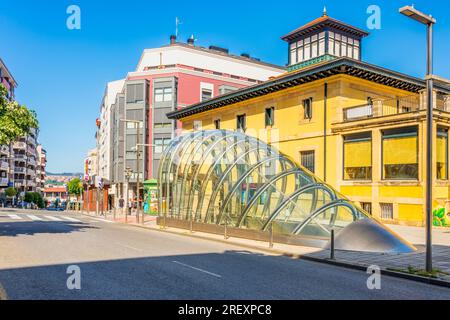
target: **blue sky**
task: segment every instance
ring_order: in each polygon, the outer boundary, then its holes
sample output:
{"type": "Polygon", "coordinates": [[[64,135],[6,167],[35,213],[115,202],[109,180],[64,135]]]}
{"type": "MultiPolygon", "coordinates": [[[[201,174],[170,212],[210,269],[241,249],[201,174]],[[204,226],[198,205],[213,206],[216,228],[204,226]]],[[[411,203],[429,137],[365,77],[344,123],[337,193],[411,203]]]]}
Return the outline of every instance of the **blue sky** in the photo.
{"type": "MultiPolygon", "coordinates": [[[[356,0],[352,1],[332,0],[305,1],[301,0],[257,1],[228,0],[225,5],[211,1],[175,1],[127,0],[120,5],[117,1],[95,0],[68,1],[62,0],[32,1],[0,1],[0,54],[19,84],[16,94],[18,101],[37,111],[41,125],[40,140],[48,151],[48,170],[52,172],[64,172],[82,171],[84,157],[87,151],[95,146],[95,122],[106,83],[124,77],[127,72],[135,68],[143,49],[167,44],[169,35],[175,33],[175,16],[181,17],[180,38],[184,41],[193,33],[198,40],[197,45],[207,46],[212,44],[227,47],[233,53],[247,52],[266,61],[284,65],[287,61],[287,46],[279,37],[319,16],[326,4],[329,16],[367,30],[366,22],[369,16],[366,12],[370,5],[378,5],[381,9],[381,30],[368,30],[372,34],[364,40],[363,60],[422,78],[425,73],[425,31],[423,26],[400,15],[397,8],[410,3],[396,0],[356,0]],[[73,3],[81,7],[81,30],[69,30],[66,26],[66,8],[73,3]]],[[[448,16],[450,2],[446,0],[414,0],[416,8],[433,14],[438,21],[435,30],[435,73],[450,79],[450,66],[447,56],[450,51],[450,20],[448,16]]]]}

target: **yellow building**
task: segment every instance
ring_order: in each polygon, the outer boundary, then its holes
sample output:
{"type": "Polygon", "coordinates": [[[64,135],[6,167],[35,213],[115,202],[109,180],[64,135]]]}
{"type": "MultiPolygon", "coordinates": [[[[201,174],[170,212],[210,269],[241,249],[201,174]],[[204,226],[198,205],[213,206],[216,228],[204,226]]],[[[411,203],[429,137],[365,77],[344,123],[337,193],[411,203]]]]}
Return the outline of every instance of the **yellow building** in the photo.
{"type": "MultiPolygon", "coordinates": [[[[361,60],[362,38],[369,35],[364,31],[329,17],[325,15],[283,37],[289,44],[289,72],[262,84],[229,93],[168,114],[169,118],[182,121],[184,130],[213,129],[242,130],[271,144],[297,161],[374,216],[387,222],[409,225],[425,225],[425,206],[426,122],[426,85],[424,80],[366,63],[361,60]]],[[[450,195],[448,164],[450,116],[449,85],[444,83],[437,83],[435,87],[433,163],[435,163],[433,188],[434,206],[446,206],[450,195]]]]}

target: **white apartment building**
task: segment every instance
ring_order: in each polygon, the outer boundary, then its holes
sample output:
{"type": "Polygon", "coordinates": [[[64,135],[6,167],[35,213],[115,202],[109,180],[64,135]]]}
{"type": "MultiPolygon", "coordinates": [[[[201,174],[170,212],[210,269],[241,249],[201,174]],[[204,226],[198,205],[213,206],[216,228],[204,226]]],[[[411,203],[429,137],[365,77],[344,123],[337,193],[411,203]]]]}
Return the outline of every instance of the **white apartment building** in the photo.
{"type": "Polygon", "coordinates": [[[110,166],[111,160],[111,106],[115,101],[116,95],[122,91],[125,80],[120,80],[114,81],[108,83],[105,90],[104,95],[100,109],[100,125],[98,129],[97,136],[98,173],[99,177],[107,181],[110,181],[110,174],[111,168],[110,166]]]}

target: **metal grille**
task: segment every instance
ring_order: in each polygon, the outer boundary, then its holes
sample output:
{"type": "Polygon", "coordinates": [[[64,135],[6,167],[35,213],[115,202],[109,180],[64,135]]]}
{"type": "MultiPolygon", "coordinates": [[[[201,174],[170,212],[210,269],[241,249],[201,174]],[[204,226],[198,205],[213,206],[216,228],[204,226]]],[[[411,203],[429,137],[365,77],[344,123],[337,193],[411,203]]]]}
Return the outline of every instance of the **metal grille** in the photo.
{"type": "Polygon", "coordinates": [[[301,165],[313,173],[315,172],[315,151],[304,151],[300,153],[301,155],[301,165]]]}
{"type": "Polygon", "coordinates": [[[393,220],[393,204],[384,203],[380,203],[381,211],[381,219],[386,220],[393,220]]]}
{"type": "Polygon", "coordinates": [[[368,213],[372,215],[372,203],[366,202],[362,202],[361,205],[362,209],[368,213]]]}

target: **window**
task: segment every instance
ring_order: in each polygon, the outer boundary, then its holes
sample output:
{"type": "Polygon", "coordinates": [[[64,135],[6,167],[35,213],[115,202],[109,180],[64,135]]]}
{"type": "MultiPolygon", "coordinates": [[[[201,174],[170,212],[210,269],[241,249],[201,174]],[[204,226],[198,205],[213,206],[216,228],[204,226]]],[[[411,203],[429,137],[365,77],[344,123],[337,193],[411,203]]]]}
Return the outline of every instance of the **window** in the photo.
{"type": "Polygon", "coordinates": [[[407,180],[418,179],[418,136],[417,127],[413,127],[411,128],[405,128],[389,130],[383,132],[382,152],[383,168],[383,179],[400,180],[404,179],[407,180]]]}
{"type": "Polygon", "coordinates": [[[380,203],[381,215],[381,219],[386,220],[392,220],[394,219],[393,214],[393,204],[387,203],[380,203]]]}
{"type": "Polygon", "coordinates": [[[304,167],[308,170],[313,173],[315,173],[315,151],[302,151],[301,153],[300,151],[301,165],[304,167]]]}
{"type": "Polygon", "coordinates": [[[270,127],[274,126],[274,113],[275,109],[274,107],[270,107],[265,109],[265,125],[266,127],[270,127]]]}
{"type": "Polygon", "coordinates": [[[155,88],[155,92],[154,97],[155,102],[169,102],[173,100],[172,96],[173,91],[172,87],[168,87],[164,88],[155,88]]]}
{"type": "Polygon", "coordinates": [[[154,128],[158,129],[165,128],[172,128],[172,123],[168,122],[170,123],[154,123],[154,128]]]}
{"type": "Polygon", "coordinates": [[[437,179],[442,180],[448,180],[448,129],[438,128],[437,135],[437,152],[436,156],[437,158],[437,179]]]}
{"type": "Polygon", "coordinates": [[[220,119],[216,119],[215,121],[214,119],[214,126],[216,130],[220,130],[221,128],[221,123],[220,119]]]}
{"type": "Polygon", "coordinates": [[[372,180],[372,144],[371,133],[366,133],[344,137],[344,157],[343,161],[344,165],[344,174],[343,176],[344,180],[372,180]]]}
{"type": "Polygon", "coordinates": [[[238,115],[237,118],[237,125],[236,127],[238,131],[242,131],[245,132],[246,128],[246,115],[238,115]]]}
{"type": "Polygon", "coordinates": [[[312,118],[312,98],[308,98],[308,99],[303,100],[304,118],[304,119],[308,119],[311,120],[312,118]]]}
{"type": "Polygon", "coordinates": [[[202,101],[206,101],[212,99],[212,91],[208,89],[202,89],[201,94],[201,99],[202,101]]]}
{"type": "Polygon", "coordinates": [[[226,85],[224,85],[219,87],[219,94],[221,95],[230,93],[237,90],[237,88],[235,87],[230,86],[226,85]]]}
{"type": "Polygon", "coordinates": [[[361,205],[362,209],[371,215],[372,215],[372,203],[368,202],[361,202],[361,205]]]}
{"type": "Polygon", "coordinates": [[[144,84],[128,84],[127,86],[126,99],[127,103],[134,103],[143,102],[144,100],[144,84]]]}
{"type": "Polygon", "coordinates": [[[157,154],[161,154],[168,145],[169,144],[171,139],[169,138],[155,138],[154,141],[154,153],[157,154]]]}
{"type": "Polygon", "coordinates": [[[360,58],[360,40],[333,32],[329,30],[328,36],[329,34],[328,46],[329,54],[339,57],[347,57],[359,60],[360,58]]]}

